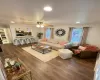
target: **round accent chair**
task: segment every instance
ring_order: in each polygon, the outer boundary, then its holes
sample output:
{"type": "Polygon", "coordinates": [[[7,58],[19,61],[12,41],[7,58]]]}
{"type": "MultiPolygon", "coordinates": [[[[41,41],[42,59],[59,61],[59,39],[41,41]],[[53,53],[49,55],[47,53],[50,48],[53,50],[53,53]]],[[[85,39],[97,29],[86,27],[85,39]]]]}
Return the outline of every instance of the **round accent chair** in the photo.
{"type": "Polygon", "coordinates": [[[61,57],[63,59],[68,59],[72,57],[73,52],[68,49],[59,49],[58,52],[59,57],[61,57]]]}

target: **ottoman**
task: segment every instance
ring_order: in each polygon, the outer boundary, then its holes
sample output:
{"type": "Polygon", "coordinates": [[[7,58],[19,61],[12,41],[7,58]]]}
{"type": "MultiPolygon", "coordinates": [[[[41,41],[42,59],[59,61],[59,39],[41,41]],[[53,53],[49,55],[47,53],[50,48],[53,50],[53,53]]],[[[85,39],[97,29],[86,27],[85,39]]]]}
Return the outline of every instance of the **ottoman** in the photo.
{"type": "Polygon", "coordinates": [[[72,57],[73,52],[68,49],[59,49],[58,52],[59,57],[61,57],[63,59],[68,59],[72,57]]]}

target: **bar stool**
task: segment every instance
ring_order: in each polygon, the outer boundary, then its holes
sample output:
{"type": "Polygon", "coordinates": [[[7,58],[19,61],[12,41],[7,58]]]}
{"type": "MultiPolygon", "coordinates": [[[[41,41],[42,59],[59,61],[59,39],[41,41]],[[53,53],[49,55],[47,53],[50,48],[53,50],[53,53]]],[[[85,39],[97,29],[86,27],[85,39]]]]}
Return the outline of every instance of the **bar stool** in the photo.
{"type": "Polygon", "coordinates": [[[27,44],[31,43],[30,39],[26,38],[25,41],[26,45],[27,44]]]}
{"type": "Polygon", "coordinates": [[[34,38],[30,38],[31,43],[34,43],[35,41],[35,39],[34,38]]]}
{"type": "Polygon", "coordinates": [[[15,46],[20,45],[20,43],[18,39],[14,39],[14,45],[17,45],[15,46]]]}
{"type": "Polygon", "coordinates": [[[19,39],[21,45],[24,45],[25,44],[25,40],[23,39],[19,39]]]}

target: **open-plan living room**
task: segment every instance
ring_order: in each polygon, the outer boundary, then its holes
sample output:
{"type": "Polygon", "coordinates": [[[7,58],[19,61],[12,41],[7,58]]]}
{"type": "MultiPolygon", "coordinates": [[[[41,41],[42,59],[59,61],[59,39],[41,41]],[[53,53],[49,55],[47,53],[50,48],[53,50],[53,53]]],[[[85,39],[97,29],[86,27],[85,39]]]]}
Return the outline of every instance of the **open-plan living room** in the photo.
{"type": "Polygon", "coordinates": [[[100,50],[100,0],[0,0],[0,80],[100,80],[100,54],[99,56],[100,50]]]}

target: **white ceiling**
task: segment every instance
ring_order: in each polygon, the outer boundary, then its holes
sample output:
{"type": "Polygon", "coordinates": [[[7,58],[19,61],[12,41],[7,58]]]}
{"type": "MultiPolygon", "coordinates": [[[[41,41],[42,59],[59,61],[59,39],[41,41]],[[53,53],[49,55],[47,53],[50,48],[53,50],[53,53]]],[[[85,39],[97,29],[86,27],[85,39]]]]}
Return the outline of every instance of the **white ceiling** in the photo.
{"type": "Polygon", "coordinates": [[[80,21],[82,25],[83,24],[99,24],[100,22],[100,0],[0,0],[0,22],[3,23],[9,23],[11,21],[15,21],[17,23],[27,23],[27,24],[29,23],[36,24],[37,21],[44,21],[45,23],[54,24],[75,24],[76,21],[80,21]],[[43,7],[45,6],[48,5],[52,6],[53,10],[52,12],[47,12],[43,11],[43,7]]]}

